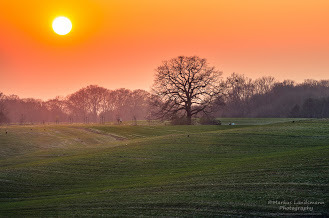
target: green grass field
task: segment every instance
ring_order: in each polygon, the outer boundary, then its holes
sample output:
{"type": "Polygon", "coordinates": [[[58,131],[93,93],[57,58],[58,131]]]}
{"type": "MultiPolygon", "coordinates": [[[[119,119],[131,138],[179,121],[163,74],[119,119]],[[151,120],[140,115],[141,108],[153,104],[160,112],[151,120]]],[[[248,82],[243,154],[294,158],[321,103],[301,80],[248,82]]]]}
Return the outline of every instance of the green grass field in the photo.
{"type": "Polygon", "coordinates": [[[235,122],[235,126],[224,125],[220,126],[178,126],[160,125],[156,126],[74,125],[18,126],[0,127],[0,216],[36,216],[40,217],[51,216],[197,216],[259,216],[314,215],[328,215],[329,209],[329,120],[297,120],[293,123],[288,119],[231,119],[227,118],[222,120],[223,124],[235,122]],[[293,211],[287,207],[283,209],[272,201],[290,202],[303,201],[301,205],[285,205],[295,207],[312,207],[313,210],[293,211]],[[319,202],[314,205],[309,202],[319,202]]]}

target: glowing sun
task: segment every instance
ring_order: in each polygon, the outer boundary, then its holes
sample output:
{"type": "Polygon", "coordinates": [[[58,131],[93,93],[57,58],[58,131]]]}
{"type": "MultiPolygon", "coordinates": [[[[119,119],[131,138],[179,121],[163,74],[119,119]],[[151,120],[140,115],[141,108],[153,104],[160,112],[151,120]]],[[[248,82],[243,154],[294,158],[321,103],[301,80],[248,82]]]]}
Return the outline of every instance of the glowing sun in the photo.
{"type": "Polygon", "coordinates": [[[55,18],[52,24],[52,25],[54,32],[58,34],[59,35],[67,35],[72,29],[72,22],[66,17],[61,17],[63,16],[55,18]]]}

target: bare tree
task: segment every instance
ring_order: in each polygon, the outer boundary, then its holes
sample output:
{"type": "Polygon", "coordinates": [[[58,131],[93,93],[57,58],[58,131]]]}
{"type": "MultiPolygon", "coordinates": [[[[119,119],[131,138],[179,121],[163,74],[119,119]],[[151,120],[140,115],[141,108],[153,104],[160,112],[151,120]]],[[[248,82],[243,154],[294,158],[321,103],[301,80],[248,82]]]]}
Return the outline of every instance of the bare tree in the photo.
{"type": "Polygon", "coordinates": [[[114,91],[112,97],[111,101],[113,102],[114,107],[114,111],[115,115],[125,120],[130,119],[130,117],[126,115],[128,115],[130,111],[129,107],[131,104],[131,95],[132,91],[128,89],[122,88],[114,91]]]}
{"type": "Polygon", "coordinates": [[[83,88],[67,97],[67,106],[71,112],[71,114],[75,115],[78,119],[78,120],[86,122],[85,118],[90,115],[92,122],[96,122],[99,114],[101,113],[104,108],[101,104],[104,104],[104,100],[108,94],[109,90],[103,88],[96,85],[91,85],[84,88],[83,88]]]}
{"type": "Polygon", "coordinates": [[[4,94],[0,92],[0,124],[3,123],[7,122],[8,120],[7,116],[6,115],[6,111],[5,102],[6,96],[4,94]]]}
{"type": "Polygon", "coordinates": [[[191,124],[192,117],[201,112],[208,113],[212,104],[218,97],[222,91],[219,80],[222,73],[218,71],[213,67],[208,66],[207,60],[196,56],[188,57],[184,56],[180,56],[165,62],[160,66],[156,70],[155,78],[153,88],[152,106],[155,106],[156,110],[153,112],[157,118],[168,119],[178,116],[185,116],[187,124],[191,124]]]}
{"type": "Polygon", "coordinates": [[[48,111],[49,116],[49,120],[57,123],[57,122],[66,120],[67,114],[65,113],[66,109],[66,103],[64,98],[57,96],[56,98],[49,100],[43,103],[43,104],[46,108],[48,111]]]}
{"type": "Polygon", "coordinates": [[[232,115],[234,116],[244,116],[245,113],[250,109],[249,106],[250,100],[254,94],[254,85],[251,79],[240,74],[233,73],[228,77],[227,78],[225,84],[225,95],[226,99],[227,107],[230,108],[229,113],[233,112],[232,108],[239,109],[233,111],[236,112],[232,115]]]}
{"type": "Polygon", "coordinates": [[[267,93],[271,91],[275,83],[275,78],[271,76],[266,76],[259,78],[254,81],[255,89],[255,93],[258,94],[263,94],[267,93]]]}
{"type": "Polygon", "coordinates": [[[84,122],[85,117],[88,115],[87,96],[84,90],[82,89],[80,89],[80,90],[68,96],[67,97],[66,103],[68,108],[69,108],[70,114],[74,119],[76,121],[84,122]]]}
{"type": "Polygon", "coordinates": [[[225,86],[227,88],[225,89],[226,95],[231,101],[240,101],[248,99],[254,94],[254,84],[253,84],[251,79],[242,75],[234,73],[233,73],[228,77],[227,78],[225,86]]]}
{"type": "Polygon", "coordinates": [[[136,90],[134,90],[131,94],[129,108],[130,106],[130,114],[132,115],[133,119],[133,121],[136,121],[138,119],[145,119],[147,115],[148,109],[148,101],[149,97],[150,97],[148,92],[144,90],[138,89],[136,90]]]}
{"type": "Polygon", "coordinates": [[[86,86],[85,91],[87,95],[87,101],[88,107],[92,117],[92,121],[96,123],[98,115],[102,112],[101,109],[103,108],[101,104],[103,103],[104,99],[108,92],[108,90],[102,87],[100,87],[96,85],[91,85],[87,87],[86,86]]]}

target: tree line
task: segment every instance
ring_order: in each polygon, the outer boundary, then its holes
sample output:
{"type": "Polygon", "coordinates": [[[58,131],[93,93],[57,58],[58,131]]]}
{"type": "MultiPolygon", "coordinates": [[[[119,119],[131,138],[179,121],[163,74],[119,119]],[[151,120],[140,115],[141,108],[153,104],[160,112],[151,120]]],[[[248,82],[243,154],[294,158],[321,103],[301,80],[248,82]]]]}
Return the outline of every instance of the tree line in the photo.
{"type": "Polygon", "coordinates": [[[21,99],[15,95],[6,96],[0,93],[0,118],[2,123],[30,124],[37,123],[85,123],[108,122],[115,121],[119,119],[123,120],[142,119],[147,115],[147,108],[149,93],[143,90],[136,90],[132,91],[127,89],[110,90],[96,85],[91,85],[81,89],[76,92],[65,97],[59,97],[46,101],[31,98],[21,99]]]}
{"type": "Polygon", "coordinates": [[[329,80],[319,80],[307,79],[301,83],[297,83],[291,80],[285,80],[281,82],[276,81],[274,77],[264,77],[254,80],[238,74],[233,73],[226,81],[226,95],[225,106],[218,112],[217,116],[228,117],[294,117],[317,118],[329,118],[329,80]]]}
{"type": "Polygon", "coordinates": [[[222,73],[208,63],[206,59],[195,56],[190,57],[181,56],[165,61],[156,69],[154,83],[150,92],[141,89],[135,90],[123,89],[111,90],[95,85],[91,85],[81,89],[65,97],[58,97],[46,101],[30,98],[22,99],[15,95],[5,95],[0,92],[0,123],[30,124],[35,123],[97,123],[114,122],[158,119],[165,120],[171,120],[173,124],[192,124],[196,117],[209,123],[213,123],[213,117],[299,117],[320,118],[329,117],[329,80],[316,80],[308,79],[301,83],[297,83],[291,80],[277,81],[274,77],[266,76],[254,80],[241,74],[233,73],[225,79],[221,77],[222,73]]]}

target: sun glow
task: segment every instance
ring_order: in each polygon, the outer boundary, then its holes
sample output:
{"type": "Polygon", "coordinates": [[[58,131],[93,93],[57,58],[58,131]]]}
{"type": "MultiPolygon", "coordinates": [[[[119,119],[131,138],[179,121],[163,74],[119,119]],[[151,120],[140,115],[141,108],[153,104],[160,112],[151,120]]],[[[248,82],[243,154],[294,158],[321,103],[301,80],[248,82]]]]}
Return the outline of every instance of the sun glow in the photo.
{"type": "Polygon", "coordinates": [[[58,17],[53,21],[52,25],[54,32],[58,34],[59,35],[67,35],[72,29],[72,22],[66,17],[58,17]]]}

